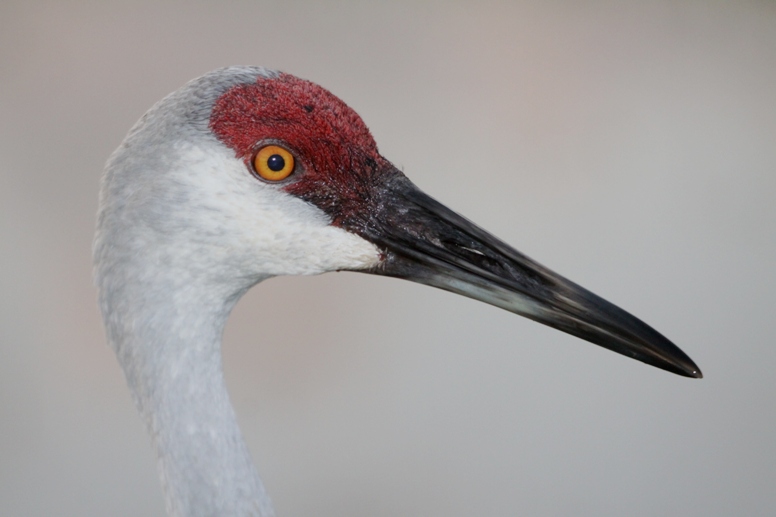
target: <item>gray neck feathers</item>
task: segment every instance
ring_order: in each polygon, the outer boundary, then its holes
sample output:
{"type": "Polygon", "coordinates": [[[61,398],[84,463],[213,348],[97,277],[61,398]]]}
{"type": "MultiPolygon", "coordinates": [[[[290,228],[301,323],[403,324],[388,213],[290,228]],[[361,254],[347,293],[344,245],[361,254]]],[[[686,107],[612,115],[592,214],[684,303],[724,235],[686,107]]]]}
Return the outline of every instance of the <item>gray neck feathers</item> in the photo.
{"type": "Polygon", "coordinates": [[[195,284],[181,285],[179,280],[157,276],[157,289],[148,290],[141,284],[132,285],[103,297],[102,307],[114,313],[119,305],[123,317],[109,319],[109,336],[123,369],[137,405],[152,437],[165,492],[168,514],[178,516],[245,516],[268,517],[274,514],[237,424],[223,379],[221,359],[221,337],[226,318],[240,293],[227,293],[195,284]]]}
{"type": "MultiPolygon", "coordinates": [[[[178,263],[161,247],[129,254],[105,253],[97,266],[101,305],[110,342],[124,371],[135,401],[152,437],[166,498],[168,514],[176,516],[244,516],[269,517],[273,515],[272,508],[238,427],[223,379],[221,355],[221,336],[229,312],[249,285],[230,285],[204,275],[194,275],[178,263]]],[[[110,251],[120,251],[122,247],[113,247],[110,251]]]]}
{"type": "Polygon", "coordinates": [[[219,94],[235,84],[253,81],[272,72],[257,68],[237,67],[203,76],[160,101],[135,126],[108,162],[102,188],[94,250],[96,281],[100,290],[100,303],[110,343],[116,352],[137,405],[153,438],[170,516],[273,516],[272,509],[238,427],[224,383],[221,361],[221,335],[229,312],[241,295],[251,286],[267,275],[243,274],[245,257],[226,258],[222,236],[229,218],[215,219],[209,206],[197,197],[198,191],[187,182],[208,181],[207,152],[225,152],[206,127],[211,106],[219,94]],[[191,153],[192,144],[203,152],[191,153]]]}

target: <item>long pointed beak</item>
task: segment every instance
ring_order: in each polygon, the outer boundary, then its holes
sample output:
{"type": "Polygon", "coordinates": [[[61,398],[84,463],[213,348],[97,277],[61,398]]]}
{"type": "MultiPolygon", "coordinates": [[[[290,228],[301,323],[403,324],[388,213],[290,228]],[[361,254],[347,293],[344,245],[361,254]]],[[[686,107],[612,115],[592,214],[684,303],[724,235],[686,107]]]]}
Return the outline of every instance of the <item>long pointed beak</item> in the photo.
{"type": "Polygon", "coordinates": [[[406,279],[450,291],[503,308],[653,366],[687,377],[702,378],[702,372],[687,355],[670,341],[645,323],[623,310],[537,263],[422,192],[403,175],[393,176],[383,193],[387,197],[374,204],[368,222],[359,228],[359,233],[379,247],[385,256],[379,266],[366,272],[406,279]]]}

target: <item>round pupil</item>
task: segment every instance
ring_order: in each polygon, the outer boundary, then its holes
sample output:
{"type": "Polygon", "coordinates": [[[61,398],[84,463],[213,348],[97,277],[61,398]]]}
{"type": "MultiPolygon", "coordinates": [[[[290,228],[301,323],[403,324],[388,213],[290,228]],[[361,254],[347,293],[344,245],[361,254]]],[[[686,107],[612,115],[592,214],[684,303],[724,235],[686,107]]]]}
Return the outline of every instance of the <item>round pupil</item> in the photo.
{"type": "Polygon", "coordinates": [[[273,154],[268,158],[267,163],[268,168],[273,171],[277,172],[282,170],[285,166],[285,160],[281,155],[277,154],[273,154]]]}

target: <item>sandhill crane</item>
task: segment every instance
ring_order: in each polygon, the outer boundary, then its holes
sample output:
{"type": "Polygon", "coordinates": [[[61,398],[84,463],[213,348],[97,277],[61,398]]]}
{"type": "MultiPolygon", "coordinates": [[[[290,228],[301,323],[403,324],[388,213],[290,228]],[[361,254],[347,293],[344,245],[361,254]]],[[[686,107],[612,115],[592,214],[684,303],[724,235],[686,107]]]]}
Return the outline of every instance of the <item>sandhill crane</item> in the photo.
{"type": "Polygon", "coordinates": [[[122,367],[135,402],[152,438],[170,516],[272,516],[273,510],[242,437],[223,381],[220,340],[227,316],[240,297],[254,284],[275,275],[301,275],[346,270],[398,277],[444,289],[506,309],[646,363],[684,376],[701,377],[700,369],[679,348],[640,320],[535,262],[420,191],[380,153],[363,120],[343,102],[320,86],[284,73],[257,67],[229,67],[208,73],[161,100],[140,119],[108,161],[103,179],[94,249],[95,276],[108,339],[122,367]]]}

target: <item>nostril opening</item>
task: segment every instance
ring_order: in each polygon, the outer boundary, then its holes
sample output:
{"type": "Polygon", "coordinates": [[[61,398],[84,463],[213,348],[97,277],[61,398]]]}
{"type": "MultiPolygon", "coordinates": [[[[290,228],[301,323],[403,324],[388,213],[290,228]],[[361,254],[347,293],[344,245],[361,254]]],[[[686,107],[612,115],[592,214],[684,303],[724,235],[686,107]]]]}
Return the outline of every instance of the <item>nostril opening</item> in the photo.
{"type": "Polygon", "coordinates": [[[504,269],[499,259],[488,256],[485,250],[479,249],[479,246],[472,242],[463,243],[454,239],[445,239],[440,242],[447,250],[464,259],[468,262],[479,267],[493,271],[496,270],[500,271],[504,269]]]}

